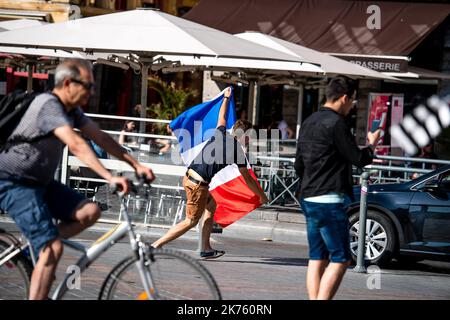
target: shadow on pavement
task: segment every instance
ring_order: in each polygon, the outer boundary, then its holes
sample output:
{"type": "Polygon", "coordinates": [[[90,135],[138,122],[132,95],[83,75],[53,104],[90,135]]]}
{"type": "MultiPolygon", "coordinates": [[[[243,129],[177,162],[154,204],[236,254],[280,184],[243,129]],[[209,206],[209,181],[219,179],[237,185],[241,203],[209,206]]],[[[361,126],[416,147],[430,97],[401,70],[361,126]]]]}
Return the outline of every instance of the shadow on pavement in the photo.
{"type": "Polygon", "coordinates": [[[422,261],[412,262],[405,262],[393,261],[388,265],[383,268],[384,270],[389,271],[400,271],[415,272],[413,271],[421,272],[425,272],[437,274],[446,274],[450,276],[450,263],[446,262],[426,260],[422,261]]]}
{"type": "MultiPolygon", "coordinates": [[[[208,262],[213,261],[217,261],[223,263],[235,263],[252,264],[256,264],[279,265],[284,265],[284,266],[288,265],[295,266],[307,266],[308,264],[308,259],[298,258],[273,257],[269,258],[260,258],[257,260],[235,260],[237,259],[231,260],[220,259],[214,260],[208,260],[208,262]]],[[[201,260],[204,261],[206,260],[201,260]]]]}

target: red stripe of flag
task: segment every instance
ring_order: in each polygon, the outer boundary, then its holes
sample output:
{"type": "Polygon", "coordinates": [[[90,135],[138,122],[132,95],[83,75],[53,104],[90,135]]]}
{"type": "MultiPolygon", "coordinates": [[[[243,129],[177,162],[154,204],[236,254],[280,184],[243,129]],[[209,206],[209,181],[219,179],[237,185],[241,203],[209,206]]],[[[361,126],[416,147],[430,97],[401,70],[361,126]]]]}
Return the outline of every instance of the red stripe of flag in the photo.
{"type": "MultiPolygon", "coordinates": [[[[261,206],[261,204],[258,196],[253,193],[247,185],[241,174],[238,177],[219,186],[210,191],[216,202],[216,211],[214,215],[214,221],[223,227],[227,226],[238,220],[250,212],[261,206]]],[[[249,171],[252,177],[257,181],[256,177],[252,170],[249,171]]]]}

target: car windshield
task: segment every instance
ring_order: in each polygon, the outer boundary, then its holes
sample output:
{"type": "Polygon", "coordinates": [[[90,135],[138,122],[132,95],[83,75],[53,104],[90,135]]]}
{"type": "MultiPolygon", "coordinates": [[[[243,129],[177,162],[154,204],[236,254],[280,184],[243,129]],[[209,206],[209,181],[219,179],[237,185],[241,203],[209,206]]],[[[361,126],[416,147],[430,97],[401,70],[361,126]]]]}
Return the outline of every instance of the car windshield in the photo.
{"type": "Polygon", "coordinates": [[[423,182],[416,186],[416,188],[420,189],[426,185],[438,185],[443,187],[447,190],[450,190],[450,169],[435,175],[423,181],[423,182]]]}

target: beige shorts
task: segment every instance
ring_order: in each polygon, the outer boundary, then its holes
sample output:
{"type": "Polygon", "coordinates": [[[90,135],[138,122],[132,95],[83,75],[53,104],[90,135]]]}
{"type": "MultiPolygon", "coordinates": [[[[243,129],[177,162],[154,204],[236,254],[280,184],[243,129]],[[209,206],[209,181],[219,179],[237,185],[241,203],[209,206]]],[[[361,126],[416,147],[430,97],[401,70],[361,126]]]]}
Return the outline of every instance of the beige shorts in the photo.
{"type": "Polygon", "coordinates": [[[185,176],[183,179],[183,186],[186,192],[187,201],[186,208],[186,217],[193,220],[199,220],[202,216],[205,210],[205,209],[214,214],[216,208],[216,204],[214,199],[209,191],[209,187],[194,183],[185,176]]]}

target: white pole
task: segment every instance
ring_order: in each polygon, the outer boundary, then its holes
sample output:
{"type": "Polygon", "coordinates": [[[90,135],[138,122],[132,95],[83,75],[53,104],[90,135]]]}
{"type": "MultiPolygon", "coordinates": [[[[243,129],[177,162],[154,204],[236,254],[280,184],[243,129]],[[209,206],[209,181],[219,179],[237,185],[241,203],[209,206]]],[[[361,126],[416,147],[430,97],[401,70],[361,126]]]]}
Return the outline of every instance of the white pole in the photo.
{"type": "Polygon", "coordinates": [[[205,211],[202,216],[199,220],[197,227],[198,227],[197,229],[199,234],[198,235],[198,247],[197,249],[199,253],[202,252],[203,248],[202,249],[203,235],[203,224],[205,217],[205,211]]]}
{"type": "MultiPolygon", "coordinates": [[[[146,117],[147,100],[148,80],[148,72],[149,66],[145,61],[142,65],[141,72],[141,79],[142,77],[141,86],[141,104],[140,117],[143,119],[147,118],[146,117]]],[[[141,133],[145,133],[146,129],[146,123],[144,122],[140,122],[140,127],[139,132],[141,133]]]]}
{"type": "Polygon", "coordinates": [[[258,86],[256,82],[257,81],[251,80],[253,81],[249,81],[249,91],[248,104],[249,118],[251,122],[253,125],[257,125],[258,115],[258,111],[257,107],[258,103],[258,86]]]}
{"type": "Polygon", "coordinates": [[[304,92],[304,85],[302,84],[301,83],[298,87],[298,101],[297,118],[296,137],[297,140],[298,138],[300,129],[302,121],[303,106],[304,92]]]}
{"type": "Polygon", "coordinates": [[[68,183],[68,178],[69,164],[68,166],[69,156],[68,147],[66,146],[63,151],[63,153],[61,165],[61,178],[60,182],[63,184],[67,185],[68,183]]]}

